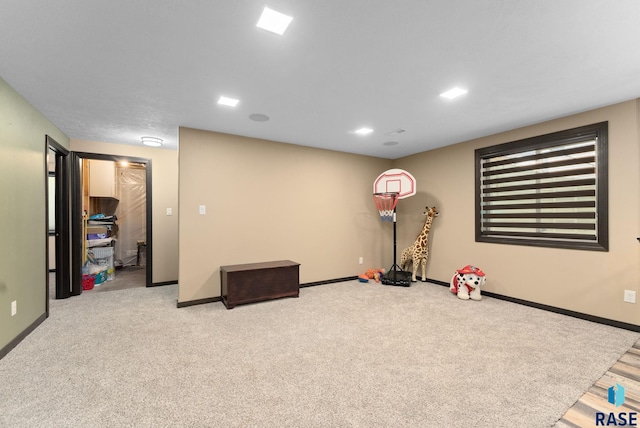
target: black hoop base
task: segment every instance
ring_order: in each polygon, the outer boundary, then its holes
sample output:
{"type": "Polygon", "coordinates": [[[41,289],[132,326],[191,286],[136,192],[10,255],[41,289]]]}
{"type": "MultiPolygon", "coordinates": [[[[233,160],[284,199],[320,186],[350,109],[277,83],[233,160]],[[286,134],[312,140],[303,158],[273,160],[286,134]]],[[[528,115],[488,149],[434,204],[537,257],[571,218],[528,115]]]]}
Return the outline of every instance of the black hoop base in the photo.
{"type": "Polygon", "coordinates": [[[411,281],[412,273],[404,271],[398,266],[395,263],[381,278],[381,284],[387,285],[409,287],[411,286],[411,281]]]}

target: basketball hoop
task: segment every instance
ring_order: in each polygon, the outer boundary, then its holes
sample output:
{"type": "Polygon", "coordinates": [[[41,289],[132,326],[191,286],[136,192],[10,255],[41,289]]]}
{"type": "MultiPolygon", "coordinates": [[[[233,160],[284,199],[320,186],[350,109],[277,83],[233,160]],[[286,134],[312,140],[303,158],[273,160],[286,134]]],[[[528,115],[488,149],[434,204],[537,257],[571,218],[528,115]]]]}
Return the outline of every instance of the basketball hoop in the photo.
{"type": "Polygon", "coordinates": [[[410,197],[416,194],[416,180],[409,172],[401,169],[389,169],[378,176],[373,185],[373,194],[374,200],[382,221],[388,221],[393,222],[393,256],[394,264],[381,278],[381,282],[385,285],[389,285],[409,287],[411,284],[411,273],[403,271],[396,263],[397,248],[396,231],[396,219],[395,210],[398,200],[410,197]]]}
{"type": "Polygon", "coordinates": [[[373,195],[375,203],[380,215],[382,221],[394,221],[394,210],[398,201],[398,193],[394,192],[385,192],[383,193],[374,193],[373,195]]]}

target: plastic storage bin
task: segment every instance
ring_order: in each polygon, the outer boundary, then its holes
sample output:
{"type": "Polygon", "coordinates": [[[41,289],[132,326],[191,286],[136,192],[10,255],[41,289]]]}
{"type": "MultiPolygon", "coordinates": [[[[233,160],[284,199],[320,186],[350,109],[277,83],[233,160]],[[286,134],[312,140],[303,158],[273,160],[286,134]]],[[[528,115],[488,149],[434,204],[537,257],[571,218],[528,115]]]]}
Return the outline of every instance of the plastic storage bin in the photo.
{"type": "Polygon", "coordinates": [[[95,282],[95,275],[83,274],[82,277],[82,289],[85,290],[91,290],[94,288],[95,282]]]}
{"type": "MultiPolygon", "coordinates": [[[[115,279],[114,252],[114,247],[92,247],[91,250],[99,266],[106,271],[105,276],[105,281],[106,281],[110,281],[115,279]]],[[[96,284],[100,284],[104,281],[97,282],[96,280],[96,284]]]]}

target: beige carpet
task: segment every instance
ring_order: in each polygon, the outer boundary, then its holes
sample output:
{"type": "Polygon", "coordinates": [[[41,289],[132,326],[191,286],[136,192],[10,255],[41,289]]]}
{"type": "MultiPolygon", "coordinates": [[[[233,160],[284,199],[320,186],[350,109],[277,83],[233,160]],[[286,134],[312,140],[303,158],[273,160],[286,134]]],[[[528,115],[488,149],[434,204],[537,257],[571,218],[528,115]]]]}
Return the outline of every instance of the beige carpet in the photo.
{"type": "Polygon", "coordinates": [[[489,298],[479,302],[461,301],[440,285],[420,283],[407,288],[352,281],[302,289],[299,299],[285,299],[225,309],[222,302],[176,309],[177,286],[126,289],[110,293],[86,293],[71,299],[51,301],[51,316],[0,362],[0,426],[13,427],[461,427],[550,427],[640,338],[639,334],[489,298]]]}

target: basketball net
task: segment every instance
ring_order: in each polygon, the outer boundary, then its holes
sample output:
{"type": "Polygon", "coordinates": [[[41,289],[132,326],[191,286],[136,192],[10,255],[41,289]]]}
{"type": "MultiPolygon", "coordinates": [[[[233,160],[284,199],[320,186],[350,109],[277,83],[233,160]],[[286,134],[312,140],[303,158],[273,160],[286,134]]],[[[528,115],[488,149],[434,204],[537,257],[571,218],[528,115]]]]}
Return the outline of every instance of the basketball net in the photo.
{"type": "Polygon", "coordinates": [[[382,221],[394,221],[394,210],[398,201],[398,193],[388,192],[386,193],[374,193],[373,195],[375,203],[380,215],[382,221]]]}

